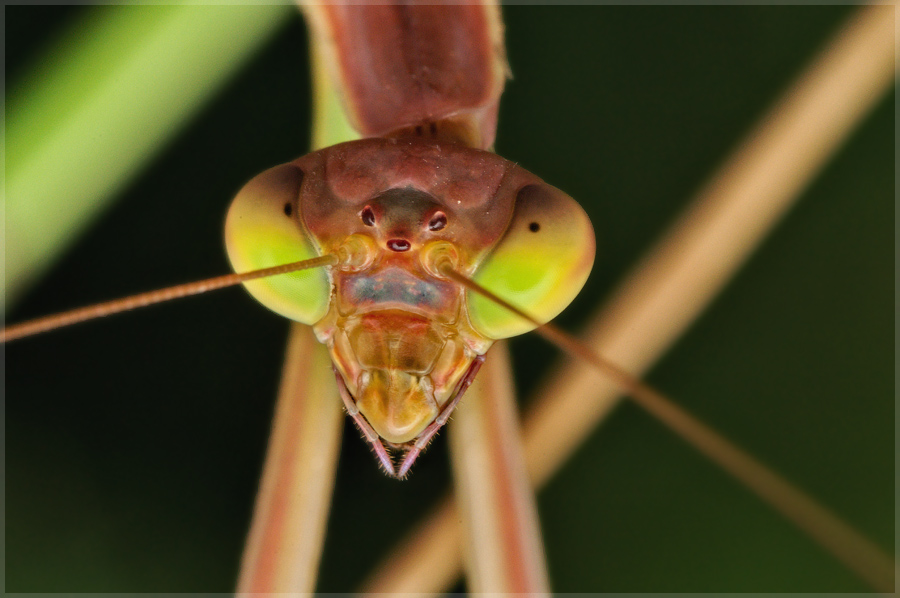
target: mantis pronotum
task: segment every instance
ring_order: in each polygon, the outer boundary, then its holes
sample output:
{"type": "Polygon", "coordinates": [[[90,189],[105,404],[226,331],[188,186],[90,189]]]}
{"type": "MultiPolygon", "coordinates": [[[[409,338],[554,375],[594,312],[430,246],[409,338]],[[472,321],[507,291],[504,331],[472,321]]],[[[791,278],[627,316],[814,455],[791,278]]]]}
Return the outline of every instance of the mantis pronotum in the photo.
{"type": "MultiPolygon", "coordinates": [[[[8,376],[8,589],[228,590],[246,525],[281,349],[282,324],[233,293],[61,333],[15,348],[36,358],[30,369],[10,350],[8,376]],[[185,357],[169,353],[195,335],[185,357]]],[[[579,197],[592,212],[600,241],[598,267],[577,306],[584,308],[599,298],[736,140],[844,16],[843,9],[670,9],[510,9],[506,11],[511,61],[516,77],[503,101],[498,149],[579,197]],[[594,57],[587,68],[571,56],[594,57]]],[[[650,378],[739,439],[884,544],[889,545],[891,504],[888,297],[887,225],[891,184],[890,107],[885,101],[794,214],[695,332],[650,378]],[[850,419],[867,411],[872,421],[850,419]]],[[[626,408],[610,423],[611,436],[598,435],[549,488],[541,503],[552,576],[557,590],[856,589],[855,582],[644,417],[626,408]],[[679,544],[699,538],[701,546],[679,544]]],[[[305,93],[282,93],[281,85],[306,85],[297,65],[303,36],[297,24],[245,77],[246,91],[231,108],[223,99],[178,145],[198,144],[188,158],[167,158],[139,181],[148,203],[172,196],[174,205],[154,223],[141,204],[136,215],[113,215],[112,239],[89,240],[76,257],[57,270],[78,280],[72,290],[43,286],[22,307],[34,314],[224,269],[218,231],[226,201],[243,181],[264,168],[302,153],[306,117],[295,109],[305,93]],[[99,283],[82,278],[107,254],[129,251],[128,244],[148,251],[148,262],[102,273],[99,283]],[[168,254],[175,238],[209,227],[199,246],[168,254]],[[221,164],[239,154],[250,163],[223,181],[221,164]],[[199,145],[211,142],[223,151],[198,166],[199,145]],[[209,204],[185,207],[198,188],[209,204]],[[178,212],[181,206],[199,212],[196,224],[178,212]],[[284,117],[263,102],[284,103],[284,117]],[[213,265],[199,264],[199,252],[212,256],[213,265]],[[188,264],[189,274],[174,271],[175,262],[188,264]]],[[[382,479],[354,434],[347,434],[320,588],[342,590],[378,557],[358,533],[387,545],[412,511],[424,508],[445,475],[438,466],[422,467],[401,487],[382,479]],[[385,507],[376,517],[360,517],[359,487],[385,507]]],[[[513,349],[543,362],[552,353],[536,341],[524,340],[513,349]]],[[[519,384],[524,395],[537,377],[527,365],[519,384]]],[[[441,442],[430,448],[429,461],[441,461],[441,442]]],[[[577,328],[578,314],[565,314],[564,323],[577,328]]]]}

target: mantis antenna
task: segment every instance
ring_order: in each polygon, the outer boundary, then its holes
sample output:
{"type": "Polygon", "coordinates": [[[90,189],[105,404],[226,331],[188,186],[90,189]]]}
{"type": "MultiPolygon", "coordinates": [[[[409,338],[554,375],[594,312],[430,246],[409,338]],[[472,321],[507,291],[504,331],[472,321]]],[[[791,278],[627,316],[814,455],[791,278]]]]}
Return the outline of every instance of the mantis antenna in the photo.
{"type": "MultiPolygon", "coordinates": [[[[687,412],[656,390],[594,352],[572,335],[549,323],[543,323],[454,269],[453,264],[448,260],[433,265],[441,275],[483,296],[534,325],[538,334],[568,354],[585,361],[613,380],[640,406],[732,476],[739,480],[765,502],[817,541],[822,547],[880,591],[892,592],[896,565],[892,559],[835,515],[792,484],[687,412]]],[[[0,344],[85,321],[163,302],[232,286],[252,280],[315,268],[338,265],[342,260],[335,253],[272,267],[210,278],[138,294],[39,318],[0,329],[0,344]]]]}
{"type": "Polygon", "coordinates": [[[10,326],[0,330],[0,344],[85,321],[176,299],[203,293],[232,286],[256,279],[321,267],[337,265],[340,260],[336,255],[328,254],[310,259],[241,273],[229,274],[177,285],[113,300],[42,317],[10,326]]]}
{"type": "Polygon", "coordinates": [[[536,326],[535,332],[569,355],[583,360],[611,379],[641,407],[733,477],[737,479],[766,503],[806,533],[828,552],[880,592],[893,593],[896,564],[890,557],[834,514],[784,478],[677,405],[661,393],[599,355],[575,337],[551,324],[541,322],[454,269],[449,260],[434,266],[441,274],[512,312],[536,326]]]}

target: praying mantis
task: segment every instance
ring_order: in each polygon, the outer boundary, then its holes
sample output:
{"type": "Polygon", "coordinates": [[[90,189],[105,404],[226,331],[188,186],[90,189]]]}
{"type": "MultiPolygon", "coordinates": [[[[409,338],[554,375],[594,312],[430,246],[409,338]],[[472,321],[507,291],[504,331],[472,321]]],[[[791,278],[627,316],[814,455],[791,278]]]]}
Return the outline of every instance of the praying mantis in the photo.
{"type": "MultiPolygon", "coordinates": [[[[284,334],[283,324],[235,292],[70,330],[7,350],[8,589],[113,590],[229,590],[245,530],[268,425],[284,334]]],[[[498,151],[564,188],[584,204],[598,232],[599,259],[588,286],[562,322],[577,329],[589,307],[601,298],[846,14],[843,9],[679,9],[506,8],[510,60],[515,76],[502,102],[498,151]],[[663,51],[646,48],[650,34],[663,51]],[[587,66],[565,57],[590,56],[587,66]]],[[[891,175],[889,103],[883,101],[745,272],[649,378],[806,487],[886,547],[890,545],[892,491],[886,272],[891,175]]],[[[631,407],[624,406],[549,486],[539,502],[554,588],[559,591],[854,590],[856,582],[730,482],[631,407]]],[[[21,317],[225,270],[218,232],[227,200],[254,173],[300,154],[307,134],[299,106],[304,90],[285,98],[258,90],[305,84],[298,63],[303,33],[296,23],[236,86],[234,105],[218,103],[178,142],[192,157],[165,156],[134,185],[136,213],[110,214],[108,238],[92,237],[56,270],[76,288],[42,285],[23,303],[21,317]],[[103,258],[129,252],[128,269],[102,264],[103,258]],[[157,217],[146,205],[175,200],[157,217]]],[[[322,591],[350,589],[401,530],[447,483],[440,442],[431,447],[411,479],[402,485],[382,478],[355,433],[347,433],[320,581],[322,591]],[[377,517],[361,517],[362,498],[385,506],[377,517]]],[[[522,339],[512,349],[525,363],[517,385],[525,397],[554,352],[535,340],[522,339]]]]}

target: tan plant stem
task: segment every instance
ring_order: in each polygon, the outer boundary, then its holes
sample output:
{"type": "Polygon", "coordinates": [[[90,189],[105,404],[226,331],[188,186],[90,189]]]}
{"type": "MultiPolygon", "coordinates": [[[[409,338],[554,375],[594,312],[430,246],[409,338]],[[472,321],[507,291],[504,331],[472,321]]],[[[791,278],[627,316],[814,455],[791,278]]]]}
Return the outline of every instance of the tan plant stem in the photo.
{"type": "MultiPolygon", "coordinates": [[[[584,341],[600,354],[638,376],[645,372],[676,340],[713,299],[867,113],[890,88],[894,78],[894,28],[892,7],[872,6],[860,10],[758,124],[651,252],[647,255],[588,326],[584,341]]],[[[577,363],[561,369],[543,386],[539,396],[554,398],[540,401],[524,423],[532,475],[538,483],[543,482],[588,435],[621,395],[612,382],[599,382],[587,368],[577,363]]]]}
{"type": "MultiPolygon", "coordinates": [[[[871,6],[860,9],[762,120],[705,187],[687,211],[629,276],[607,306],[594,318],[584,339],[593,350],[639,376],[668,349],[717,293],[865,115],[890,88],[894,80],[895,33],[894,6],[871,6]]],[[[525,455],[534,486],[542,486],[618,402],[621,392],[612,380],[599,380],[590,368],[579,363],[569,363],[544,384],[524,423],[525,455]]],[[[430,584],[426,561],[405,560],[400,571],[394,554],[410,554],[405,543],[386,558],[363,588],[368,592],[392,592],[415,579],[427,582],[412,588],[418,592],[433,592],[447,589],[445,571],[430,584]]],[[[456,519],[446,515],[439,521],[429,519],[413,530],[409,537],[421,537],[423,530],[429,530],[433,551],[450,555],[456,519]]]]}
{"type": "Polygon", "coordinates": [[[456,501],[453,496],[447,496],[392,550],[359,590],[359,594],[424,594],[448,591],[459,578],[463,570],[462,541],[462,531],[456,501]]]}
{"type": "MultiPolygon", "coordinates": [[[[789,482],[654,389],[637,379],[617,365],[595,353],[586,345],[573,336],[550,324],[543,325],[536,319],[447,266],[443,271],[448,278],[488,298],[537,326],[537,333],[566,353],[588,364],[598,373],[615,382],[616,386],[648,412],[726,472],[734,477],[771,507],[783,515],[864,580],[879,591],[888,592],[893,589],[894,564],[892,559],[835,515],[789,482]]],[[[482,433],[490,436],[490,430],[486,429],[482,433]]]]}

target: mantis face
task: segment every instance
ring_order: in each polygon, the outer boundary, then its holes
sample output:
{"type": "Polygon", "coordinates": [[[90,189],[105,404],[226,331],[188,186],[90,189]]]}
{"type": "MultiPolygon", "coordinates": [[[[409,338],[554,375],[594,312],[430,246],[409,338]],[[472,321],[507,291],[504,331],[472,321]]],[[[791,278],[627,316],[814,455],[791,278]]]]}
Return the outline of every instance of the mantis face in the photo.
{"type": "Polygon", "coordinates": [[[444,422],[470,382],[492,342],[533,330],[533,325],[448,280],[439,270],[444,263],[545,322],[556,316],[580,291],[594,261],[594,236],[588,217],[573,199],[510,162],[491,153],[440,142],[411,139],[370,139],[332,146],[270,170],[251,181],[234,199],[226,225],[226,241],[232,265],[238,272],[333,253],[342,261],[328,272],[303,272],[247,283],[248,290],[263,304],[288,318],[313,326],[318,339],[328,346],[348,410],[370,441],[372,435],[404,454],[414,448],[421,449],[444,422]]]}

